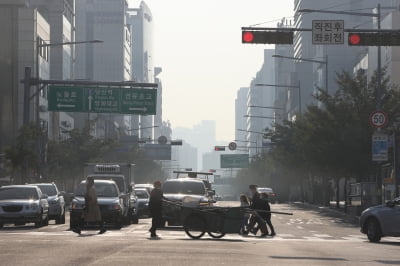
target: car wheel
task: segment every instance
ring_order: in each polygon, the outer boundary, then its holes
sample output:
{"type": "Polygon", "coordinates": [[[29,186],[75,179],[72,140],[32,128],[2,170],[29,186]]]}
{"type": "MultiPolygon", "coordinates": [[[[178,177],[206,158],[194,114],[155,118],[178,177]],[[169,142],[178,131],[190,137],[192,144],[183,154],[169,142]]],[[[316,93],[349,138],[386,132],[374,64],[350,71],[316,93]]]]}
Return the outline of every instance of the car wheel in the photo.
{"type": "Polygon", "coordinates": [[[119,229],[117,230],[121,229],[123,225],[123,220],[122,222],[123,217],[121,217],[116,221],[115,225],[115,229],[119,229]]]}
{"type": "Polygon", "coordinates": [[[367,236],[370,242],[379,242],[382,236],[381,231],[379,224],[377,220],[373,218],[372,218],[367,221],[367,236]]]}
{"type": "Polygon", "coordinates": [[[61,219],[61,224],[65,224],[65,208],[62,216],[61,219]]]}
{"type": "Polygon", "coordinates": [[[130,225],[132,221],[131,217],[132,216],[128,214],[127,216],[122,217],[122,221],[123,225],[130,225]]]}
{"type": "Polygon", "coordinates": [[[35,222],[35,227],[38,228],[42,227],[43,225],[43,221],[42,220],[38,222],[35,222]]]}
{"type": "Polygon", "coordinates": [[[133,215],[132,218],[132,224],[138,224],[139,223],[139,219],[137,215],[133,215]]]}
{"type": "Polygon", "coordinates": [[[4,228],[3,227],[3,224],[1,222],[0,224],[0,229],[4,228]]]}
{"type": "Polygon", "coordinates": [[[60,214],[55,220],[56,224],[65,224],[65,211],[64,209],[63,214],[60,214]]]}
{"type": "Polygon", "coordinates": [[[48,226],[49,224],[49,219],[48,214],[45,219],[46,220],[44,220],[42,225],[44,226],[48,226]]]}

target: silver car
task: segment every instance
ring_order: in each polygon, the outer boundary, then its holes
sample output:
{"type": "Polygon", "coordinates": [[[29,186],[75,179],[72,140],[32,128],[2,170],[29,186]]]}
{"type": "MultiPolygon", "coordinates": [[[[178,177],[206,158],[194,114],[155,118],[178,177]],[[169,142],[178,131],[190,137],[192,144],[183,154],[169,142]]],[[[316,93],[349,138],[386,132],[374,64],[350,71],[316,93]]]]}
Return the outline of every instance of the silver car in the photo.
{"type": "Polygon", "coordinates": [[[135,188],[134,190],[137,197],[138,207],[138,216],[141,217],[149,216],[149,202],[150,196],[148,192],[145,188],[135,188]]]}
{"type": "Polygon", "coordinates": [[[41,183],[37,184],[31,184],[37,186],[41,189],[42,193],[47,195],[48,197],[49,209],[49,220],[55,220],[56,225],[57,224],[65,224],[65,203],[64,198],[58,190],[58,189],[55,183],[41,183]]]}
{"type": "Polygon", "coordinates": [[[36,228],[37,227],[48,225],[48,213],[49,205],[47,199],[47,195],[43,194],[39,188],[39,187],[31,185],[12,185],[10,186],[6,186],[0,187],[0,228],[2,228],[4,224],[24,225],[26,223],[35,223],[36,228]]]}
{"type": "Polygon", "coordinates": [[[361,215],[360,220],[361,232],[367,235],[369,240],[372,242],[379,242],[382,237],[389,236],[396,237],[400,237],[400,198],[396,198],[395,200],[387,202],[386,204],[371,207],[363,211],[361,215]]]}

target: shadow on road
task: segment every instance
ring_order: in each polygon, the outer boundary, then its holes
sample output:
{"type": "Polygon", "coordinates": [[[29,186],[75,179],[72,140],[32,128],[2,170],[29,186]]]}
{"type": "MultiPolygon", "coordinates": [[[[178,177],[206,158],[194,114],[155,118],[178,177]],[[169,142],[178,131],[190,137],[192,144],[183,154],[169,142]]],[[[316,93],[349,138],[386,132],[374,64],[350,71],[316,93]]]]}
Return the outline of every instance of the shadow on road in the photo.
{"type": "Polygon", "coordinates": [[[299,210],[305,210],[312,211],[318,215],[324,217],[336,219],[332,222],[340,224],[343,226],[352,227],[359,227],[359,220],[358,218],[354,216],[348,215],[340,211],[332,209],[328,207],[322,207],[309,204],[299,203],[295,202],[297,203],[291,203],[291,205],[299,210]]]}
{"type": "Polygon", "coordinates": [[[395,265],[400,265],[400,260],[393,261],[389,260],[376,260],[374,261],[380,263],[384,264],[395,265]]]}
{"type": "Polygon", "coordinates": [[[381,241],[377,243],[372,243],[370,244],[383,245],[396,246],[400,246],[400,242],[386,241],[381,241]]]}
{"type": "Polygon", "coordinates": [[[292,256],[294,257],[286,256],[269,256],[270,258],[275,259],[293,260],[313,260],[330,261],[347,261],[347,260],[343,258],[339,258],[321,257],[306,257],[292,256]]]}
{"type": "Polygon", "coordinates": [[[245,242],[244,240],[238,239],[220,238],[222,239],[208,238],[193,239],[189,238],[181,238],[176,240],[193,241],[203,241],[220,242],[245,242]]]}
{"type": "Polygon", "coordinates": [[[0,231],[28,231],[34,229],[41,229],[39,228],[38,228],[33,225],[18,225],[16,226],[4,226],[4,227],[0,229],[0,231]]]}

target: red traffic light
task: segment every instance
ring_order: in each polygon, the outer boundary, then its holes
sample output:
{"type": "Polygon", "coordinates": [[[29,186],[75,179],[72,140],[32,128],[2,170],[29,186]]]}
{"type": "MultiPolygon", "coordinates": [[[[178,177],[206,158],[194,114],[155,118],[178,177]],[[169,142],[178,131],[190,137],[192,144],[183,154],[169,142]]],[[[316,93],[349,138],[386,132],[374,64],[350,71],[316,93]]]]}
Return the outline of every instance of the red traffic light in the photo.
{"type": "Polygon", "coordinates": [[[242,42],[246,43],[250,43],[253,42],[254,38],[254,36],[253,32],[245,31],[243,32],[242,33],[242,42]]]}
{"type": "Polygon", "coordinates": [[[225,151],[225,146],[215,146],[214,150],[217,151],[225,151]]]}
{"type": "Polygon", "coordinates": [[[356,33],[350,33],[348,36],[348,41],[349,45],[359,45],[361,41],[361,37],[360,34],[356,33]]]}
{"type": "Polygon", "coordinates": [[[287,31],[277,31],[255,30],[250,30],[242,29],[242,43],[253,44],[293,44],[293,32],[287,31]]]}

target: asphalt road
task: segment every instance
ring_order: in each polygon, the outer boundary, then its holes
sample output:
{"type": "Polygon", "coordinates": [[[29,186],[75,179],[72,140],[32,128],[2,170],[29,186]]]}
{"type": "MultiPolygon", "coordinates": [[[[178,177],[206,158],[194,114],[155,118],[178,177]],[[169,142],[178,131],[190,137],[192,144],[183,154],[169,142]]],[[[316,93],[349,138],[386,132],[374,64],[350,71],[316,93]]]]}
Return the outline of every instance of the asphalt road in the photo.
{"type": "MultiPolygon", "coordinates": [[[[125,227],[120,230],[110,230],[99,236],[96,231],[84,231],[80,237],[69,230],[68,222],[64,225],[54,225],[52,221],[48,227],[36,228],[31,225],[15,227],[7,226],[0,230],[0,265],[147,265],[299,265],[400,265],[400,238],[385,238],[378,244],[369,243],[366,237],[359,232],[359,227],[346,217],[338,213],[323,209],[313,208],[299,204],[276,204],[271,207],[274,211],[293,212],[294,216],[278,215],[273,215],[272,220],[277,232],[276,237],[263,237],[250,235],[245,237],[235,234],[229,234],[218,240],[206,236],[199,240],[191,240],[181,228],[168,228],[157,233],[162,237],[156,241],[149,238],[150,219],[142,219],[139,224],[125,227]]],[[[224,205],[232,205],[225,202],[224,205]]]]}

